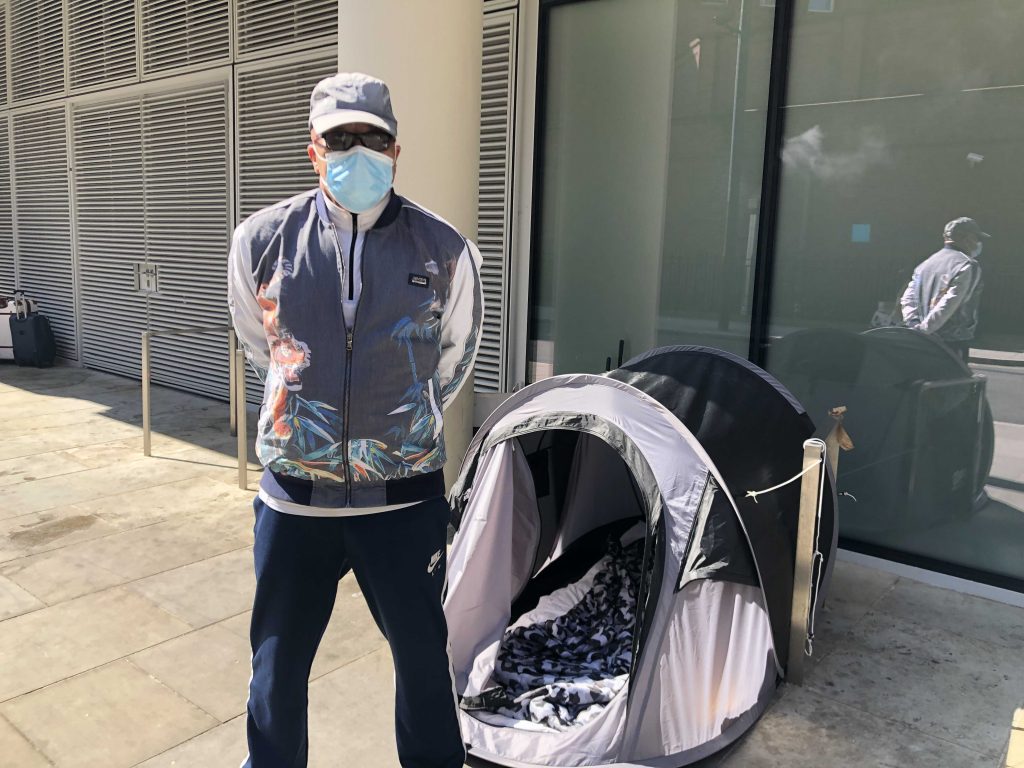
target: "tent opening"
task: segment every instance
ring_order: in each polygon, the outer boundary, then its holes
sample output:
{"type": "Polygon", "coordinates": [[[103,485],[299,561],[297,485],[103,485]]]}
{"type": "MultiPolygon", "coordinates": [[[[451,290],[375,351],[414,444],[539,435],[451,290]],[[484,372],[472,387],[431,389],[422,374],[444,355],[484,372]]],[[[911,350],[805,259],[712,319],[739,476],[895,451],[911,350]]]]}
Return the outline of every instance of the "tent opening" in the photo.
{"type": "Polygon", "coordinates": [[[547,429],[510,438],[512,517],[508,619],[499,639],[484,654],[494,660],[482,671],[476,659],[477,695],[463,696],[463,708],[490,725],[550,731],[567,731],[595,720],[615,697],[625,693],[644,614],[643,608],[652,565],[648,543],[649,510],[633,474],[617,450],[596,435],[569,429],[547,429]]]}

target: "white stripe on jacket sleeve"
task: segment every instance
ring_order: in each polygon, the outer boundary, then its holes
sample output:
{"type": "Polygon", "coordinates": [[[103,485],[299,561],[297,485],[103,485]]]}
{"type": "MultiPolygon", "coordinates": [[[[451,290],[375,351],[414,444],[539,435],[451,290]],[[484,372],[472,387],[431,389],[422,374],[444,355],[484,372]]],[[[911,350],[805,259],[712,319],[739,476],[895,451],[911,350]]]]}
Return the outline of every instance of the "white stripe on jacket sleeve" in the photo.
{"type": "Polygon", "coordinates": [[[227,282],[229,312],[237,335],[242,344],[251,363],[259,369],[266,370],[270,362],[268,341],[263,326],[263,312],[257,301],[257,289],[252,267],[251,252],[243,223],[235,229],[229,253],[227,282]]]}
{"type": "Polygon", "coordinates": [[[447,408],[457,395],[468,378],[476,359],[483,313],[483,293],[479,275],[482,257],[476,245],[467,240],[466,247],[460,255],[452,282],[448,302],[442,317],[441,354],[439,368],[443,407],[447,408]]]}

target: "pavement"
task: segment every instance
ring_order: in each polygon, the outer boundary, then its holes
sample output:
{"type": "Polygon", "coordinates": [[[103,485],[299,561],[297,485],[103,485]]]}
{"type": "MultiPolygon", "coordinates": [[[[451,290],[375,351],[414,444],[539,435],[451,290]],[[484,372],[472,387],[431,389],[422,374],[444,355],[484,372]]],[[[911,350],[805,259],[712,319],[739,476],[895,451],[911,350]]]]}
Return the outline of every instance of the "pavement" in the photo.
{"type": "MultiPolygon", "coordinates": [[[[244,712],[250,660],[247,633],[253,587],[251,502],[259,468],[251,463],[249,491],[240,490],[226,404],[159,387],[153,395],[153,457],[143,458],[139,382],[70,366],[41,370],[0,366],[0,746],[0,765],[12,768],[144,768],[237,766],[245,755],[244,712]]],[[[701,768],[859,766],[970,768],[1006,765],[1013,715],[1024,700],[1024,611],[840,561],[819,629],[805,686],[783,686],[768,712],[740,742],[699,764],[701,768]]],[[[393,677],[390,657],[352,578],[346,577],[310,680],[310,765],[314,768],[396,768],[392,733],[393,677]]]]}

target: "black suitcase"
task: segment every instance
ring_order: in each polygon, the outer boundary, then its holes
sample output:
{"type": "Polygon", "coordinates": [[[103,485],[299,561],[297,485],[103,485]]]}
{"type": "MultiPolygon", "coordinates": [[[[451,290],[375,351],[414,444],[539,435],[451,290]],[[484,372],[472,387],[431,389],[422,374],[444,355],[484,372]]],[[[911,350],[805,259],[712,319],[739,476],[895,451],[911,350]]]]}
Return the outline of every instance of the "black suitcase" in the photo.
{"type": "Polygon", "coordinates": [[[18,365],[26,366],[47,367],[53,365],[56,352],[55,338],[47,317],[36,312],[25,316],[12,316],[9,320],[13,346],[14,360],[18,365]]]}

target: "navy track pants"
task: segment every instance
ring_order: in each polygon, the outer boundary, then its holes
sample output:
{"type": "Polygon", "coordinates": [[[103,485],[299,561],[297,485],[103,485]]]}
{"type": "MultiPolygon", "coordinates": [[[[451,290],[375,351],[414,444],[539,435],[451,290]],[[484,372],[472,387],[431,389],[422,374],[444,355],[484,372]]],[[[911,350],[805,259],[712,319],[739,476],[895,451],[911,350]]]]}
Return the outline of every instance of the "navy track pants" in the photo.
{"type": "MultiPolygon", "coordinates": [[[[395,667],[395,724],[398,753],[402,768],[461,768],[465,753],[458,722],[447,640],[447,628],[441,604],[446,565],[446,529],[450,511],[445,498],[436,498],[396,511],[348,517],[315,517],[278,513],[256,498],[254,555],[257,582],[250,634],[253,658],[249,692],[247,728],[249,755],[242,768],[305,768],[308,755],[307,712],[307,683],[315,654],[332,612],[339,581],[351,568],[376,623],[390,645],[395,667]]],[[[358,693],[353,690],[352,707],[360,707],[358,693]]],[[[338,754],[337,766],[348,765],[344,754],[338,754]]]]}

